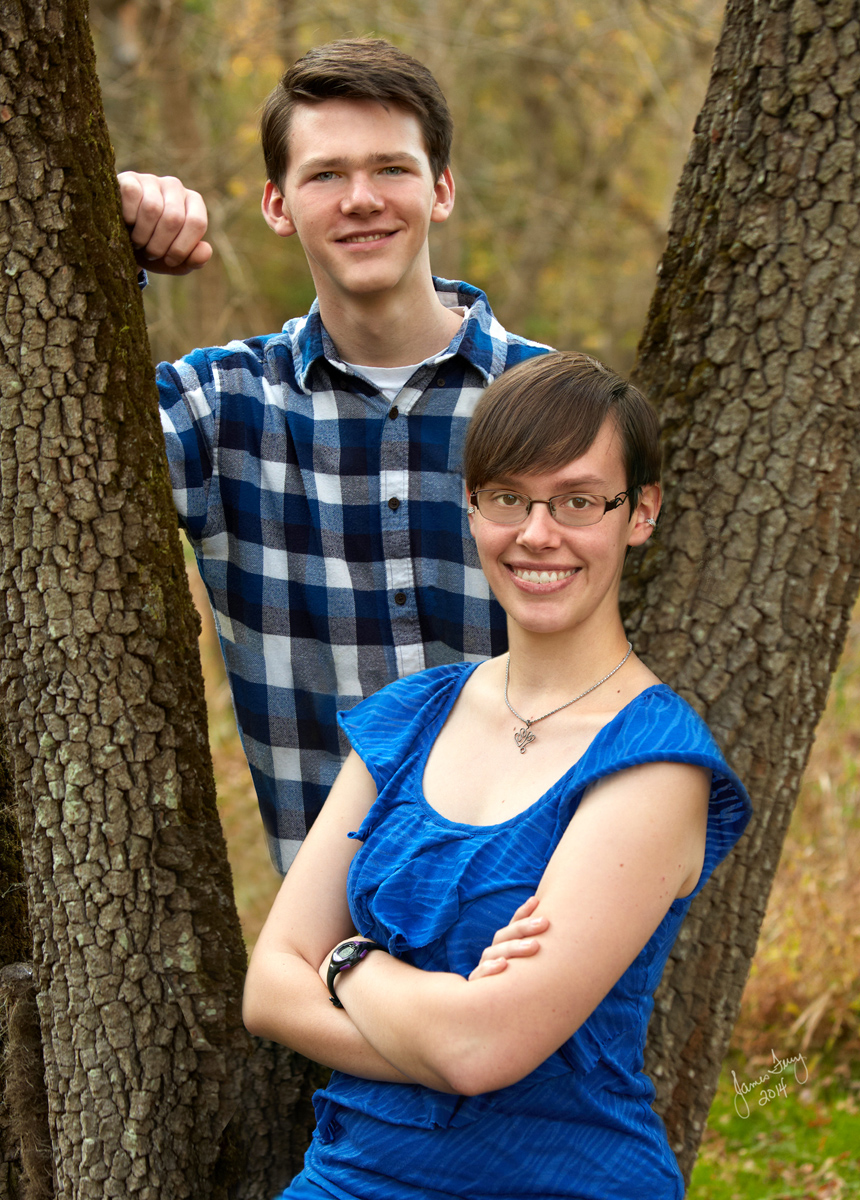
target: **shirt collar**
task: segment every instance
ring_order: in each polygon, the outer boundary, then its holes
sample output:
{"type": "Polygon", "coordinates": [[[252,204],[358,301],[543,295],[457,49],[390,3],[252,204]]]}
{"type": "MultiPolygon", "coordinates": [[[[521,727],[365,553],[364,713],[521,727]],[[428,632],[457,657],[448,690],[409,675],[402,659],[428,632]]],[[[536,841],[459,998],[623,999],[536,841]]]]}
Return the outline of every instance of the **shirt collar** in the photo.
{"type": "MultiPolygon", "coordinates": [[[[489,383],[503,371],[507,355],[506,333],[496,319],[483,292],[467,283],[433,277],[434,286],[442,303],[451,308],[463,306],[468,312],[448,347],[426,361],[440,362],[459,354],[472,364],[489,383]]],[[[305,394],[311,393],[310,376],[314,362],[323,357],[335,366],[339,361],[334,345],[321,320],[318,302],[316,298],[307,315],[298,322],[286,322],[282,332],[290,338],[296,381],[305,394]]]]}

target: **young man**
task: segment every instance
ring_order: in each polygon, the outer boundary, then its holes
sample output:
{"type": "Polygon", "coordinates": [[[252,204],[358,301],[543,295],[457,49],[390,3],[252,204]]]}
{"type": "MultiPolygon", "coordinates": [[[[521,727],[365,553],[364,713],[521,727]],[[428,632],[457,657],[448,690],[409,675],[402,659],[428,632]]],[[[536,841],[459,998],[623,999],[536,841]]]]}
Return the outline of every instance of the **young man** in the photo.
{"type": "MultiPolygon", "coordinates": [[[[468,531],[459,461],[466,423],[483,388],[503,371],[548,348],[505,333],[477,288],[432,278],[428,242],[429,226],[447,220],[455,198],[449,162],[452,122],[440,88],[426,67],[382,40],[355,38],[315,48],[292,66],[266,103],[261,132],[268,176],[262,203],[264,219],[279,237],[299,236],[318,294],[311,311],[275,334],[201,351],[157,371],[175,500],[213,604],[242,739],[255,783],[274,864],[284,872],[327,794],[347,747],[340,744],[335,716],[388,682],[431,665],[498,654],[504,643],[504,618],[489,594],[468,531]]],[[[121,175],[124,214],[140,259],[151,270],[183,274],[208,260],[203,203],[174,180],[121,175]]]]}

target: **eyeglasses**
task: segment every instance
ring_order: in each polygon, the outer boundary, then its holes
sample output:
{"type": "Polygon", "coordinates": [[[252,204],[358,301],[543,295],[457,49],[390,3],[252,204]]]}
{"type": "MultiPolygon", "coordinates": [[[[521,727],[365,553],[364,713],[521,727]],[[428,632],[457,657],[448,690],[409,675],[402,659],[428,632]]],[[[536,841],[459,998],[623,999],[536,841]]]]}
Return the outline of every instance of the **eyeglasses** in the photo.
{"type": "Polygon", "coordinates": [[[518,525],[527,518],[534,504],[546,504],[552,517],[559,523],[566,526],[582,527],[598,523],[606,513],[619,507],[637,489],[630,489],[617,495],[613,499],[582,493],[567,493],[554,496],[547,500],[535,500],[522,494],[503,489],[481,489],[470,494],[470,503],[490,522],[506,525],[518,525]]]}

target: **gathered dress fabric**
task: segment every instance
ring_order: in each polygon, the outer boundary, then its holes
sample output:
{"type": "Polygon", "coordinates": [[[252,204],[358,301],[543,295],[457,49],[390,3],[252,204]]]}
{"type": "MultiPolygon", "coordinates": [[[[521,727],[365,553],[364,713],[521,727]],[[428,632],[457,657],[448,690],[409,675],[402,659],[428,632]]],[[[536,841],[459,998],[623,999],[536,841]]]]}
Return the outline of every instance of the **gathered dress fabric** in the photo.
{"type": "Polygon", "coordinates": [[[469,975],[495,933],[534,892],[585,791],[599,779],[634,765],[662,761],[699,764],[712,772],[704,867],[692,895],[674,901],[649,942],[591,1015],[559,1049],[517,1084],[473,1097],[450,1095],[421,1086],[369,1081],[334,1070],[328,1086],[313,1097],[318,1124],[302,1172],[283,1196],[329,1195],[347,1200],[411,1200],[421,1197],[475,1200],[544,1200],[555,1196],[580,1200],[681,1200],[683,1181],[659,1116],[653,1110],[654,1087],[642,1069],[644,1044],[656,987],[689,904],[744,830],[751,812],[748,798],[701,719],[671,688],[658,684],[642,692],[601,729],[580,759],[531,806],[501,824],[475,826],[446,819],[427,803],[422,790],[424,768],[433,743],[476,663],[436,667],[393,683],[339,718],[344,732],[375,780],[378,795],[355,837],[362,842],[348,875],[348,900],[356,929],[386,946],[392,954],[421,969],[469,975]]]}

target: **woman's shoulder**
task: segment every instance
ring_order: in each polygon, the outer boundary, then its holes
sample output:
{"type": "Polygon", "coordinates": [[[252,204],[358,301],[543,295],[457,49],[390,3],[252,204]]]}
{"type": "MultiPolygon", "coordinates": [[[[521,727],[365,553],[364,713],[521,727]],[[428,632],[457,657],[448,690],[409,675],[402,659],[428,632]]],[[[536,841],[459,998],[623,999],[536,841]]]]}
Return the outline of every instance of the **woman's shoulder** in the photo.
{"type": "Polygon", "coordinates": [[[708,725],[687,701],[666,684],[659,683],[645,689],[626,704],[595,738],[588,756],[583,784],[587,785],[616,772],[651,763],[673,763],[698,765],[712,773],[712,800],[719,796],[748,819],[752,809],[745,787],[729,765],[723,752],[708,725]]]}
{"type": "Polygon", "coordinates": [[[473,662],[458,662],[429,668],[393,681],[359,702],[355,707],[339,714],[345,721],[350,722],[384,711],[389,719],[401,712],[404,717],[431,704],[437,704],[447,696],[459,689],[478,664],[473,662]]]}
{"type": "Polygon", "coordinates": [[[365,763],[380,788],[415,745],[430,733],[438,716],[449,711],[460,691],[478,664],[472,661],[437,666],[394,681],[360,702],[352,710],[338,712],[338,723],[353,747],[365,763]]]}
{"type": "Polygon", "coordinates": [[[737,841],[750,819],[752,808],[746,789],[729,764],[708,725],[686,700],[667,685],[660,683],[645,689],[623,708],[595,740],[596,753],[591,756],[588,783],[626,768],[659,762],[698,765],[711,773],[705,869],[694,893],[698,891],[715,866],[737,841]]]}
{"type": "Polygon", "coordinates": [[[622,708],[610,724],[613,733],[612,744],[614,752],[624,757],[645,754],[652,759],[656,753],[673,752],[696,755],[702,754],[725,765],[725,760],[720,748],[707,724],[688,702],[667,684],[658,682],[644,689],[622,708]]]}

